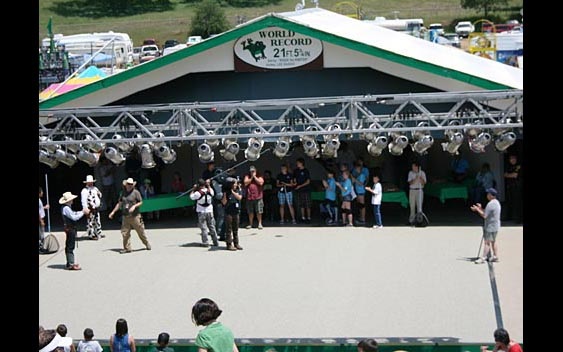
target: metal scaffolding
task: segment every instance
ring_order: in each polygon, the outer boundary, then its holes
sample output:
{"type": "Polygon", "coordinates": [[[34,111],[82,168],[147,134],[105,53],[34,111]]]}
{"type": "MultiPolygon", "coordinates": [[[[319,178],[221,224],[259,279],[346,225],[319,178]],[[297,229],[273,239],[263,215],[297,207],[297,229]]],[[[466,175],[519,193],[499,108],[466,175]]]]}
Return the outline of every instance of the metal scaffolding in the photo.
{"type": "Polygon", "coordinates": [[[213,148],[230,141],[246,141],[251,138],[259,139],[262,143],[283,140],[291,144],[308,140],[318,141],[322,145],[332,139],[341,140],[362,139],[372,143],[378,136],[384,136],[392,141],[400,135],[417,142],[424,136],[451,139],[454,133],[462,133],[469,141],[474,140],[484,131],[498,137],[506,133],[521,134],[523,126],[523,90],[503,90],[499,91],[480,91],[377,95],[240,101],[178,103],[154,105],[117,106],[63,109],[47,109],[39,111],[39,150],[52,154],[61,148],[66,152],[77,153],[82,149],[100,152],[109,145],[122,146],[121,151],[128,152],[130,146],[147,144],[152,147],[166,145],[171,148],[181,143],[208,144],[213,148]]]}

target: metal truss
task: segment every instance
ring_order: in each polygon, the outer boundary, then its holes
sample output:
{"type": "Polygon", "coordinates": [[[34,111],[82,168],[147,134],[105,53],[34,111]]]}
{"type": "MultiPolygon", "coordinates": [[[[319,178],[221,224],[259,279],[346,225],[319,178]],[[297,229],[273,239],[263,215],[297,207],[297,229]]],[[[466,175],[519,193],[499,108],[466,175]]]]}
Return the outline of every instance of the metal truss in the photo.
{"type": "Polygon", "coordinates": [[[440,92],[434,93],[375,95],[244,101],[178,103],[158,105],[113,106],[64,109],[47,109],[39,111],[39,147],[49,150],[78,143],[82,146],[116,144],[115,134],[119,135],[119,143],[164,143],[168,144],[208,142],[229,139],[243,141],[251,137],[260,138],[266,142],[276,142],[281,136],[292,143],[307,136],[317,138],[338,137],[342,140],[359,139],[369,140],[378,135],[386,135],[394,133],[414,135],[418,132],[437,135],[439,131],[473,129],[488,130],[495,135],[510,130],[522,133],[523,121],[523,90],[502,90],[497,91],[440,92]]]}

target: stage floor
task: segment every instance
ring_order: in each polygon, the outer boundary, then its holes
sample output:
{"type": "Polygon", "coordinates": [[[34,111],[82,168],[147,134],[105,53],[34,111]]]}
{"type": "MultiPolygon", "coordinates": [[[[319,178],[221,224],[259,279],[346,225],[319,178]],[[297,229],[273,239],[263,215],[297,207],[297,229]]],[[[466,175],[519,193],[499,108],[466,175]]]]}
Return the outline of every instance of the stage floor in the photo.
{"type": "MultiPolygon", "coordinates": [[[[133,253],[119,254],[122,244],[119,230],[105,230],[106,238],[96,241],[80,238],[74,254],[83,271],[64,271],[65,257],[63,248],[56,254],[39,256],[39,323],[46,328],[55,328],[60,322],[67,325],[70,336],[79,340],[85,327],[93,328],[96,339],[106,340],[114,332],[116,319],[124,318],[128,321],[130,334],[137,339],[153,339],[164,330],[176,339],[193,339],[200,328],[191,323],[191,307],[199,298],[208,297],[216,301],[223,312],[220,320],[232,329],[236,338],[342,338],[365,337],[388,338],[449,338],[451,342],[471,343],[491,342],[499,316],[495,308],[491,277],[495,278],[504,326],[515,340],[523,343],[523,227],[502,227],[497,239],[500,249],[500,263],[477,265],[467,259],[476,257],[481,238],[481,227],[463,226],[415,228],[403,226],[391,226],[380,229],[360,227],[266,227],[262,230],[242,228],[239,233],[244,251],[228,252],[223,241],[217,250],[200,247],[199,230],[190,222],[191,227],[157,228],[159,224],[147,224],[147,233],[153,249],[147,252],[136,234],[132,234],[133,253]]],[[[63,232],[55,233],[64,248],[63,232]]]]}

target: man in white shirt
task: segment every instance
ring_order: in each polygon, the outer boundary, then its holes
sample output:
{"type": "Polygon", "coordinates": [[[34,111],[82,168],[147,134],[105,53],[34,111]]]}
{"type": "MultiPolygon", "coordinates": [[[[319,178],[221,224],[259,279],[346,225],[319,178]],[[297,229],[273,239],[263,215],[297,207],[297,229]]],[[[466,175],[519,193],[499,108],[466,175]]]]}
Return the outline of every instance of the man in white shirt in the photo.
{"type": "Polygon", "coordinates": [[[85,186],[81,192],[81,202],[83,209],[89,209],[90,213],[87,220],[87,235],[90,239],[97,240],[101,237],[106,237],[102,234],[99,210],[101,203],[102,193],[94,184],[95,180],[92,175],[87,175],[85,182],[84,180],[85,186]]]}
{"type": "Polygon", "coordinates": [[[411,171],[409,171],[407,180],[409,184],[409,199],[410,209],[409,224],[414,225],[415,216],[417,212],[422,212],[423,198],[423,188],[427,181],[425,172],[420,168],[420,164],[417,162],[413,162],[411,167],[411,171]]]}
{"type": "Polygon", "coordinates": [[[208,239],[208,232],[211,236],[214,247],[218,246],[218,240],[216,232],[214,215],[213,214],[213,205],[212,203],[214,194],[215,194],[209,180],[198,179],[198,185],[194,185],[193,190],[190,194],[190,198],[196,202],[196,211],[198,215],[198,225],[201,230],[202,242],[205,246],[209,246],[208,239]]]}

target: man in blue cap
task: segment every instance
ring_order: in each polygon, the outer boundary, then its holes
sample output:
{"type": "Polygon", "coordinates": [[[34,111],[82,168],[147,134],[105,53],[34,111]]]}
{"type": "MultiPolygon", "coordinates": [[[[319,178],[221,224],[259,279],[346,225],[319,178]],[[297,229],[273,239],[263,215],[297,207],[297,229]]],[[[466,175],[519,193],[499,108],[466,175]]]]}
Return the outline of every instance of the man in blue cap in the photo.
{"type": "Polygon", "coordinates": [[[483,235],[485,244],[482,257],[475,261],[476,264],[481,264],[488,260],[492,262],[498,262],[498,247],[496,241],[496,237],[500,227],[500,221],[501,207],[500,203],[497,199],[498,193],[496,189],[492,188],[488,188],[486,191],[487,195],[486,195],[488,202],[484,210],[479,202],[469,207],[472,211],[477,212],[480,216],[484,218],[483,235]]]}

